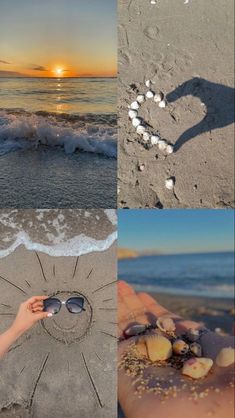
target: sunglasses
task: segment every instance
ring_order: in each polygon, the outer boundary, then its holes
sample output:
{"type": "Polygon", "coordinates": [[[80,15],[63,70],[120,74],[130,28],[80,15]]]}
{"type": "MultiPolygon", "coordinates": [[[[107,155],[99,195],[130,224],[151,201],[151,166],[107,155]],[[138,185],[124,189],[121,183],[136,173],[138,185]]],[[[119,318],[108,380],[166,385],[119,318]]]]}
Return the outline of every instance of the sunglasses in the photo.
{"type": "Polygon", "coordinates": [[[65,305],[68,311],[73,314],[78,314],[85,310],[84,305],[84,298],[82,297],[72,297],[68,299],[66,300],[68,301],[62,301],[57,298],[49,298],[43,301],[43,307],[44,305],[43,311],[48,313],[55,314],[59,313],[60,309],[61,309],[62,305],[65,305]]]}

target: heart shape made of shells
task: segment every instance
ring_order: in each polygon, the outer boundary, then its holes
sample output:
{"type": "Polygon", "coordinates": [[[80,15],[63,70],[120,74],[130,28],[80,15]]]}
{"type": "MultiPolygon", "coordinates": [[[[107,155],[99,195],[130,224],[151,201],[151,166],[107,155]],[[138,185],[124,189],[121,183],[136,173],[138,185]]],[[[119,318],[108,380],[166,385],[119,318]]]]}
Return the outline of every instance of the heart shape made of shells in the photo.
{"type": "MultiPolygon", "coordinates": [[[[141,138],[140,142],[143,146],[148,147],[158,146],[158,149],[168,155],[173,153],[174,149],[173,145],[162,139],[159,133],[154,134],[149,131],[146,123],[138,114],[140,108],[143,103],[147,100],[151,99],[163,110],[166,106],[166,101],[162,92],[156,93],[151,89],[152,83],[149,79],[144,83],[149,90],[144,94],[138,94],[135,101],[132,102],[128,107],[128,114],[129,118],[137,133],[141,138]]],[[[165,182],[165,187],[171,191],[174,187],[174,178],[168,178],[165,182]]],[[[140,171],[143,171],[144,167],[143,165],[139,167],[140,171]]]]}

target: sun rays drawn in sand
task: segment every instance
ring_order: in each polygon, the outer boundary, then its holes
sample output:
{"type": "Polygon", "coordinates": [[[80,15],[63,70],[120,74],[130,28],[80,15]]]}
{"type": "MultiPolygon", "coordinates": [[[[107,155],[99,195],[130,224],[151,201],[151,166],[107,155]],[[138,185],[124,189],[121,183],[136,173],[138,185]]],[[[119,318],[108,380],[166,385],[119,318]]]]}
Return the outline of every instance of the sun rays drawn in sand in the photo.
{"type": "MultiPolygon", "coordinates": [[[[46,396],[46,392],[53,389],[53,385],[50,381],[52,369],[57,368],[67,369],[62,378],[62,386],[71,384],[78,394],[81,387],[86,388],[86,397],[75,401],[74,408],[87,408],[88,398],[90,403],[88,414],[92,411],[99,417],[98,409],[104,409],[108,401],[107,396],[104,392],[103,387],[112,385],[113,363],[116,344],[115,289],[116,280],[107,280],[104,284],[100,281],[101,273],[101,265],[90,265],[85,272],[83,257],[90,256],[66,257],[66,275],[61,275],[61,267],[56,259],[50,260],[50,269],[45,261],[49,257],[32,251],[30,255],[35,271],[31,281],[28,277],[21,281],[22,285],[19,285],[20,278],[16,275],[15,279],[5,274],[0,264],[0,318],[7,323],[11,323],[21,302],[41,290],[41,294],[52,295],[62,298],[66,298],[75,293],[84,296],[86,311],[83,315],[72,315],[65,311],[59,313],[50,320],[42,321],[19,340],[11,349],[1,365],[1,374],[9,376],[6,380],[6,388],[8,395],[0,394],[0,413],[3,406],[15,400],[15,383],[20,390],[20,397],[22,401],[16,400],[19,404],[25,406],[26,410],[30,417],[36,417],[41,397],[46,396]],[[33,370],[29,371],[30,364],[27,363],[27,353],[29,359],[36,347],[37,352],[33,356],[33,370]],[[10,297],[8,301],[7,295],[10,290],[10,297]],[[35,277],[37,277],[37,282],[35,287],[35,277]],[[11,364],[16,365],[12,370],[11,364]]],[[[55,407],[50,399],[48,414],[55,407]]]]}

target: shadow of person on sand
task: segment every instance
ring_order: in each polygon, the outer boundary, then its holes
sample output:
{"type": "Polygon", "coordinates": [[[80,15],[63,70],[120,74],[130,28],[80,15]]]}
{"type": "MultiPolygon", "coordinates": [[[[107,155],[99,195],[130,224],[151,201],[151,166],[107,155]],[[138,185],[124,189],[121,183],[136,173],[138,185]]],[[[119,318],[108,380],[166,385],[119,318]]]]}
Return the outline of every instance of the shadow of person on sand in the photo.
{"type": "Polygon", "coordinates": [[[231,124],[234,122],[234,89],[221,84],[214,83],[204,79],[196,77],[183,83],[173,91],[166,96],[167,102],[171,104],[182,97],[190,95],[198,98],[205,104],[207,112],[204,118],[198,123],[184,132],[177,140],[174,147],[174,152],[176,152],[188,141],[203,133],[211,131],[215,129],[222,128],[231,124]]]}

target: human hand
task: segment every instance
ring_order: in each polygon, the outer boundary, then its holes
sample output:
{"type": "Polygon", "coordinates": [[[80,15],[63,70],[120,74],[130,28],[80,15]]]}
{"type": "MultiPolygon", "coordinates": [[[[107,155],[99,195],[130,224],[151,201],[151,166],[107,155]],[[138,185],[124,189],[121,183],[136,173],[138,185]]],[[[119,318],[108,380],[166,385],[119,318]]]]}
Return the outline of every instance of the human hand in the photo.
{"type": "MultiPolygon", "coordinates": [[[[215,367],[212,374],[203,379],[196,381],[182,376],[180,371],[169,367],[163,368],[159,368],[152,366],[145,370],[145,378],[151,377],[152,380],[161,379],[157,381],[163,389],[163,394],[157,394],[147,390],[143,392],[140,397],[136,392],[136,377],[132,377],[125,372],[122,368],[119,368],[118,389],[118,395],[120,404],[125,414],[126,418],[159,418],[163,417],[172,418],[179,418],[186,415],[188,410],[189,418],[206,418],[210,417],[217,418],[233,418],[233,402],[234,398],[232,385],[234,370],[232,366],[221,368],[215,367]],[[174,396],[168,395],[172,387],[175,387],[174,396]]],[[[155,324],[157,318],[165,315],[170,316],[175,320],[177,334],[183,334],[188,328],[200,329],[200,324],[192,321],[184,320],[168,311],[156,302],[152,297],[145,293],[136,294],[133,288],[121,280],[118,284],[118,294],[119,298],[118,307],[118,314],[119,336],[123,336],[123,331],[133,324],[155,324]]],[[[202,346],[204,356],[214,359],[222,347],[233,345],[233,338],[220,336],[212,332],[210,332],[201,337],[200,343],[202,346]]],[[[134,337],[119,343],[119,359],[122,360],[122,355],[130,350],[131,345],[138,337],[134,337]]]]}
{"type": "Polygon", "coordinates": [[[28,330],[35,324],[40,320],[44,319],[53,315],[46,313],[48,312],[43,312],[43,301],[49,297],[45,296],[34,296],[22,303],[19,308],[18,312],[14,321],[11,328],[12,328],[18,337],[28,330]]]}

